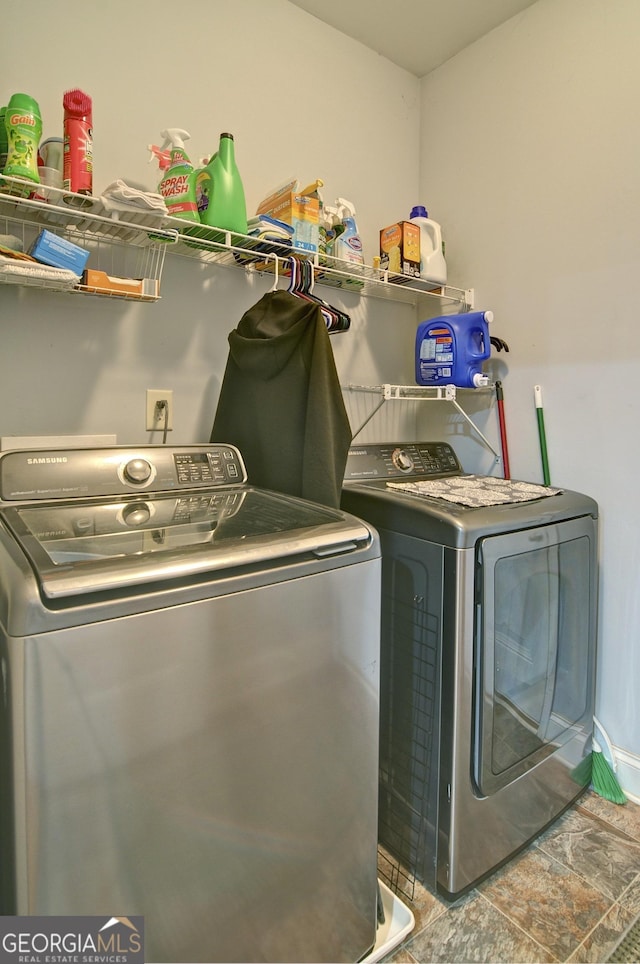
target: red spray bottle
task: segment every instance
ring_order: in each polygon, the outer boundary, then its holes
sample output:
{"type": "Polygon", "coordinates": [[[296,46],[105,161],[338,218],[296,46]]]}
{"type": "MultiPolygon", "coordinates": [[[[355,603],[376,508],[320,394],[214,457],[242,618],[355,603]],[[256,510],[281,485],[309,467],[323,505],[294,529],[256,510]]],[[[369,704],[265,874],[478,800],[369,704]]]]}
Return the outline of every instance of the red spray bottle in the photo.
{"type": "Polygon", "coordinates": [[[92,103],[90,96],[77,89],[65,92],[63,97],[64,119],[64,158],[63,187],[71,192],[92,195],[93,151],[92,103]]]}

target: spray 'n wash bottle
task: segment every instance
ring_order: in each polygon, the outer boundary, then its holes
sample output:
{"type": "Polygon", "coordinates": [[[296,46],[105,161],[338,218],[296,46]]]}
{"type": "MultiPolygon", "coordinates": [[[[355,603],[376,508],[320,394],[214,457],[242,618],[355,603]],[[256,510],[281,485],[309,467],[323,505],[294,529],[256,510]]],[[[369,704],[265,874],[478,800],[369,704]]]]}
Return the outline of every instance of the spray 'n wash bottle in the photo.
{"type": "Polygon", "coordinates": [[[163,172],[163,176],[158,187],[159,193],[163,196],[168,214],[174,217],[194,221],[199,221],[195,189],[195,174],[193,166],[186,152],[184,143],[190,136],[185,130],[170,128],[160,133],[164,139],[163,150],[170,144],[170,159],[168,168],[163,172]]]}

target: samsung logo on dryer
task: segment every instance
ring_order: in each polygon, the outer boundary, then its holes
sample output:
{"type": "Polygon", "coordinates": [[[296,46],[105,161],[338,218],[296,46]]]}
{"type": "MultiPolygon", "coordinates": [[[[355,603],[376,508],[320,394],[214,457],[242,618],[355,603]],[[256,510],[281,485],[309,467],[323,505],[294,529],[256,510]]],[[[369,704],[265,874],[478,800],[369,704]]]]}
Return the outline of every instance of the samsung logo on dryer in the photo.
{"type": "Polygon", "coordinates": [[[57,463],[64,463],[68,462],[68,457],[64,456],[59,456],[53,457],[31,457],[26,460],[28,465],[33,465],[57,463]]]}

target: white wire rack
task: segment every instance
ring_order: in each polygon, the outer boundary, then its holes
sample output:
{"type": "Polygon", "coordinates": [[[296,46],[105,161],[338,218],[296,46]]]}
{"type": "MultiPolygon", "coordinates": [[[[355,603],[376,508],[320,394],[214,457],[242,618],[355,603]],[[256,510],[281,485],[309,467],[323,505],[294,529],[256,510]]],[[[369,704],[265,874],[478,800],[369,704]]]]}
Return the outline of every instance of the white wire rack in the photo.
{"type": "Polygon", "coordinates": [[[2,257],[0,264],[0,283],[40,287],[71,292],[156,302],[160,296],[160,284],[167,247],[176,244],[177,231],[162,227],[163,216],[134,211],[123,218],[106,211],[99,198],[87,197],[52,188],[44,188],[49,197],[43,201],[29,196],[34,187],[18,179],[2,177],[0,181],[0,234],[9,236],[22,252],[27,253],[42,230],[46,230],[90,252],[86,266],[101,273],[101,279],[88,286],[71,272],[55,269],[31,260],[2,257]]]}
{"type": "MultiPolygon", "coordinates": [[[[40,186],[35,197],[34,185],[21,179],[0,176],[0,233],[17,236],[26,252],[43,227],[92,251],[89,266],[116,277],[148,280],[156,293],[141,300],[158,300],[166,252],[197,260],[201,263],[242,268],[248,272],[270,273],[277,277],[289,274],[292,254],[313,263],[315,283],[348,292],[416,305],[423,300],[434,300],[444,310],[463,311],[473,307],[473,290],[450,287],[434,288],[429,284],[366,265],[348,263],[329,256],[296,251],[286,244],[231,232],[168,216],[160,211],[138,209],[131,205],[115,205],[102,198],[76,194],[57,188],[40,186]]],[[[0,271],[0,282],[33,285],[121,297],[134,297],[120,291],[98,290],[39,276],[35,270],[30,276],[9,267],[0,271]]]]}
{"type": "Polygon", "coordinates": [[[277,276],[289,274],[288,261],[293,256],[310,261],[314,267],[315,283],[364,295],[415,305],[423,298],[437,300],[442,307],[451,306],[456,312],[473,307],[473,290],[450,287],[437,287],[374,267],[349,263],[327,255],[311,254],[296,250],[282,242],[243,235],[173,218],[167,217],[163,224],[173,226],[179,233],[178,243],[171,253],[198,259],[203,262],[228,266],[243,267],[249,271],[270,272],[277,276]]]}
{"type": "MultiPolygon", "coordinates": [[[[464,410],[457,399],[457,394],[460,389],[453,385],[446,385],[439,387],[428,387],[397,385],[387,383],[373,386],[353,384],[343,385],[343,391],[360,392],[379,395],[379,400],[372,410],[353,433],[354,440],[365,427],[388,401],[410,400],[415,402],[444,401],[451,403],[493,454],[497,463],[502,462],[502,457],[483,433],[464,410]]],[[[495,386],[487,386],[468,390],[474,393],[490,392],[495,394],[495,386]]]]}

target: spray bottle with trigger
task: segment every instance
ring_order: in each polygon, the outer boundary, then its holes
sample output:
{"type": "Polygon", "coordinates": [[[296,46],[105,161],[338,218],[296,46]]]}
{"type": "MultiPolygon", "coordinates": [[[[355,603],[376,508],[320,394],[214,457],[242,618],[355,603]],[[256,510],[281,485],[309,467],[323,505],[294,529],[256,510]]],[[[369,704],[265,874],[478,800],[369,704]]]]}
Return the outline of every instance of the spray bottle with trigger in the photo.
{"type": "Polygon", "coordinates": [[[149,144],[148,149],[150,153],[149,160],[149,164],[154,158],[157,160],[159,168],[162,174],[168,169],[170,162],[171,154],[169,150],[164,150],[156,145],[149,144]]]}
{"type": "Polygon", "coordinates": [[[350,202],[342,198],[338,198],[336,202],[341,219],[345,229],[335,240],[333,246],[333,253],[336,258],[351,263],[364,264],[364,257],[361,239],[355,221],[355,208],[350,202]]]}
{"type": "MultiPolygon", "coordinates": [[[[174,127],[161,132],[164,142],[159,154],[159,161],[166,148],[170,144],[170,158],[168,167],[163,172],[163,176],[158,187],[159,193],[163,196],[168,214],[174,217],[194,221],[199,221],[195,190],[195,174],[193,166],[185,150],[184,141],[191,136],[185,131],[174,127]]],[[[151,150],[155,153],[152,146],[151,150]]]]}
{"type": "Polygon", "coordinates": [[[338,236],[344,232],[344,226],[338,215],[338,210],[336,206],[326,205],[323,212],[325,221],[326,247],[326,254],[335,258],[335,242],[338,236]]]}

